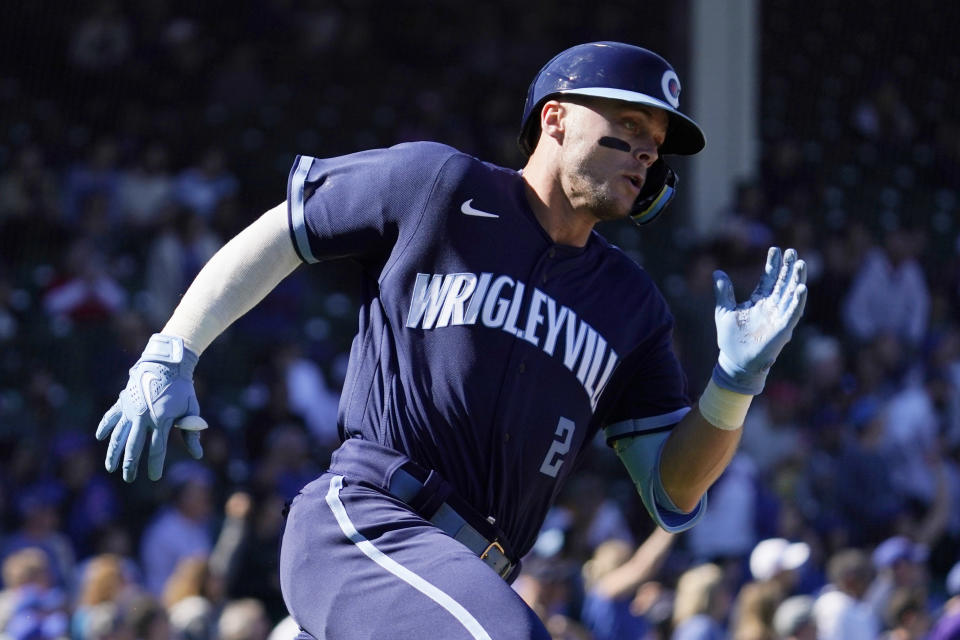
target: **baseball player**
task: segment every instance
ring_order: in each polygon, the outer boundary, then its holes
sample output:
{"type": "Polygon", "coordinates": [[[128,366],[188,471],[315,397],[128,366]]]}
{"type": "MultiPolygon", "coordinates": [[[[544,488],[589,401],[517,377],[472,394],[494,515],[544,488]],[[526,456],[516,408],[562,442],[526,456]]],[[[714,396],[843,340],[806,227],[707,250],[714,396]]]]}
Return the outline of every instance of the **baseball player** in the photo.
{"type": "Polygon", "coordinates": [[[160,334],[151,337],[117,402],[101,420],[96,437],[109,440],[105,466],[132,482],[148,438],[147,475],[160,478],[169,431],[179,429],[192,456],[201,457],[198,433],[204,428],[191,378],[199,357],[212,340],[301,264],[351,257],[363,274],[362,304],[339,409],[340,445],[327,472],[303,488],[290,509],[280,553],[281,584],[287,608],[306,633],[317,638],[549,638],[544,626],[509,586],[575,460],[600,429],[623,462],[653,519],[668,532],[691,527],[705,510],[706,491],[736,450],[745,413],[801,315],[806,297],[805,266],[793,250],[770,249],[762,278],[748,301],[737,305],[726,274],[715,273],[718,363],[702,398],[692,407],[671,345],[672,315],[648,274],[592,229],[598,221],[630,217],[641,225],[658,216],[674,193],[677,179],[662,156],[697,153],[705,144],[699,125],[679,111],[680,81],[670,64],[651,51],[621,43],[596,41],[557,54],[532,80],[524,108],[519,144],[530,158],[521,172],[492,165],[440,144],[419,142],[332,158],[297,157],[289,175],[286,202],[268,211],[223,247],[205,266],[160,334]]]}

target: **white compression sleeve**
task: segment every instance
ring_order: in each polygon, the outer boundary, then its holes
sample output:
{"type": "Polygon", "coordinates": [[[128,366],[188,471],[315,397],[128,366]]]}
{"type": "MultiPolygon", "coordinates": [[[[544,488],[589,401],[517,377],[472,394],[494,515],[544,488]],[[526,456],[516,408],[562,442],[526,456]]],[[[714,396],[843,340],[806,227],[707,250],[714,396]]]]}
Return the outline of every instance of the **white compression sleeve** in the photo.
{"type": "Polygon", "coordinates": [[[219,335],[231,324],[258,303],[301,263],[292,243],[287,220],[287,204],[283,203],[265,213],[221,248],[207,263],[190,286],[163,330],[164,334],[182,337],[186,346],[199,355],[219,335]]]}

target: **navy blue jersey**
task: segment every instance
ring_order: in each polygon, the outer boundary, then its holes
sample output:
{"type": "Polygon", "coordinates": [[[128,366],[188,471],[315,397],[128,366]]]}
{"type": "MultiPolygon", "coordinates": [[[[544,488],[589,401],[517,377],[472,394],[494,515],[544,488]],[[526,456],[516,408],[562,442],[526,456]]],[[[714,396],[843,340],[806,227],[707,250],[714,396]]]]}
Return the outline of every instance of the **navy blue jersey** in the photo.
{"type": "Polygon", "coordinates": [[[534,218],[520,173],[481,161],[438,143],[411,143],[329,159],[298,156],[287,184],[291,235],[300,257],[308,263],[350,257],[363,267],[363,302],[340,405],[339,420],[342,437],[359,437],[391,447],[446,478],[481,513],[493,516],[521,556],[529,550],[547,511],[577,457],[601,427],[632,418],[652,429],[670,428],[689,408],[685,380],[671,345],[672,319],[662,296],[645,270],[594,232],[584,248],[556,245],[534,218]]]}

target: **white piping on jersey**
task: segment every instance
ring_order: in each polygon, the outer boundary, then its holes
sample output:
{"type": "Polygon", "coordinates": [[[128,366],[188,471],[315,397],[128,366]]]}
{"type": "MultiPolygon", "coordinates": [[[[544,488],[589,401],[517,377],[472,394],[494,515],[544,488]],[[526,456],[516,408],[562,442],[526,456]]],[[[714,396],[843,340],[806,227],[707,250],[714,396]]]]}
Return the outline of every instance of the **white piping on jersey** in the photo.
{"type": "Polygon", "coordinates": [[[643,435],[647,432],[678,423],[692,408],[684,407],[668,413],[637,419],[632,419],[612,424],[605,428],[605,436],[608,440],[626,435],[643,435]]]}
{"type": "Polygon", "coordinates": [[[304,260],[310,263],[315,263],[319,261],[313,254],[309,243],[305,218],[303,197],[305,181],[314,159],[308,156],[301,156],[291,178],[290,195],[291,227],[294,231],[297,247],[304,260]]]}
{"type": "Polygon", "coordinates": [[[387,571],[416,589],[438,604],[457,619],[475,640],[492,640],[490,636],[478,621],[459,603],[450,596],[423,578],[400,564],[380,550],[356,530],[339,496],[343,483],[343,476],[335,475],[331,480],[326,500],[343,534],[365,555],[387,571]]]}
{"type": "Polygon", "coordinates": [[[541,349],[549,356],[553,356],[560,342],[564,366],[574,374],[589,398],[594,410],[605,386],[619,359],[617,354],[602,335],[569,308],[556,302],[553,298],[535,287],[526,297],[527,285],[508,276],[484,272],[478,275],[470,273],[435,274],[417,273],[405,324],[407,328],[435,329],[449,326],[481,324],[490,328],[498,328],[541,349]],[[523,306],[527,308],[526,317],[521,326],[517,324],[523,306]],[[513,294],[500,294],[511,289],[513,294]]]}

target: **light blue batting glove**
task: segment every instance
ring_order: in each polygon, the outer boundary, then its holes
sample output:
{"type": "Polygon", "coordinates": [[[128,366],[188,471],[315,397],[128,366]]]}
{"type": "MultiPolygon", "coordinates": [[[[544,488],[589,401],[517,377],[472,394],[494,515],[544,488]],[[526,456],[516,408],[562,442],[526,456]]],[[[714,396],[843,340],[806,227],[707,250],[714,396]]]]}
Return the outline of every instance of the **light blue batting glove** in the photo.
{"type": "Polygon", "coordinates": [[[803,312],[807,296],[805,261],[798,259],[795,249],[788,249],[782,255],[779,247],[771,247],[768,252],[764,275],[747,301],[736,305],[732,283],[726,273],[716,270],[713,275],[716,300],[715,317],[718,345],[720,350],[718,362],[713,371],[713,380],[718,386],[740,394],[756,395],[762,392],[767,374],[783,347],[789,340],[803,312]]]}
{"type": "Polygon", "coordinates": [[[127,482],[133,482],[136,477],[141,454],[149,434],[148,478],[158,480],[162,474],[169,433],[172,427],[180,429],[189,454],[196,459],[203,457],[198,433],[209,425],[199,415],[199,407],[192,379],[193,371],[198,361],[198,355],[186,348],[180,337],[154,334],[150,339],[141,357],[130,370],[127,386],[120,394],[118,400],[106,413],[100,422],[95,437],[101,441],[111,434],[105,461],[106,471],[115,472],[123,455],[122,477],[127,482]]]}

